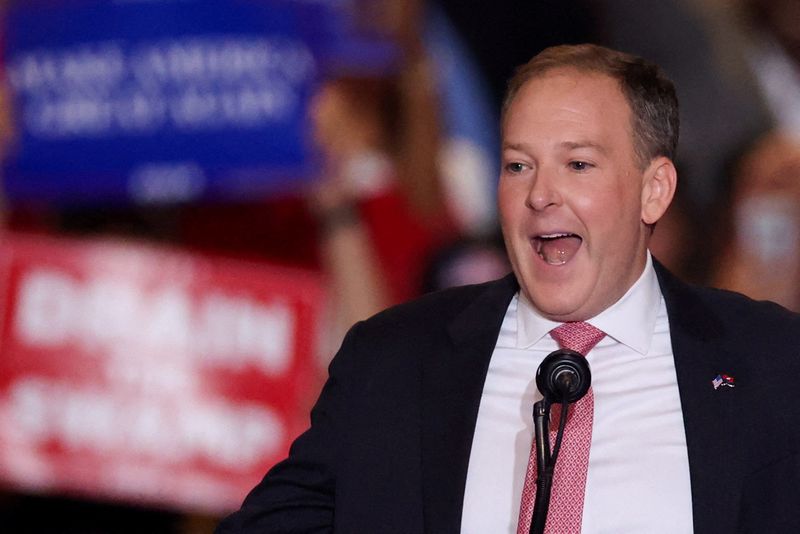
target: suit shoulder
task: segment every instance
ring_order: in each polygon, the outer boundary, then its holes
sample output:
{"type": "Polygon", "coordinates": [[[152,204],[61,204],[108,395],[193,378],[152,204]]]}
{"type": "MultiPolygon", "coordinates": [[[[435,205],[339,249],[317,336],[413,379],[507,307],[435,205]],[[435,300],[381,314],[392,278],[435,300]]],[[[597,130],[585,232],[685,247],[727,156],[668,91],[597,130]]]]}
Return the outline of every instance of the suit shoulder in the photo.
{"type": "Polygon", "coordinates": [[[728,330],[732,328],[744,331],[757,332],[763,329],[773,331],[785,328],[784,336],[800,336],[800,314],[793,312],[774,302],[761,300],[755,300],[745,295],[734,291],[686,283],[673,275],[659,263],[655,262],[655,266],[662,292],[670,312],[670,321],[674,320],[692,329],[690,323],[698,323],[710,330],[728,330]]]}
{"type": "Polygon", "coordinates": [[[695,289],[708,304],[716,308],[717,312],[725,316],[735,318],[739,321],[744,322],[754,320],[759,321],[770,321],[779,323],[796,324],[800,321],[800,314],[792,311],[775,302],[766,300],[756,300],[739,292],[710,287],[696,287],[695,289]]]}
{"type": "Polygon", "coordinates": [[[484,299],[496,302],[508,301],[517,289],[516,282],[512,275],[496,280],[478,284],[454,287],[426,294],[413,300],[389,308],[362,322],[359,326],[367,329],[404,326],[414,326],[423,327],[447,324],[467,308],[484,299]]]}
{"type": "Polygon", "coordinates": [[[690,313],[698,323],[728,338],[734,345],[745,346],[793,347],[800,346],[800,315],[772,301],[756,300],[737,292],[717,288],[692,286],[691,290],[696,297],[697,308],[690,313]]]}
{"type": "Polygon", "coordinates": [[[453,346],[468,341],[475,343],[493,343],[508,304],[516,290],[516,282],[507,278],[492,282],[449,289],[425,295],[412,301],[392,307],[354,325],[348,333],[330,367],[330,376],[350,382],[350,391],[382,398],[387,391],[396,391],[395,398],[418,387],[420,362],[449,353],[453,346]]]}

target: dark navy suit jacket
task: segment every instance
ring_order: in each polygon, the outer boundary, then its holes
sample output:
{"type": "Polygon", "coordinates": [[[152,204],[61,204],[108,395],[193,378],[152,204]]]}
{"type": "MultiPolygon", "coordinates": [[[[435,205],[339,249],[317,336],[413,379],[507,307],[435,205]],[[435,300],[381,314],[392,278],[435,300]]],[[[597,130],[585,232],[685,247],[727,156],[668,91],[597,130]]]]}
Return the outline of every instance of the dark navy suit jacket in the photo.
{"type": "MultiPolygon", "coordinates": [[[[352,328],[330,367],[330,377],[311,415],[311,428],[295,441],[288,459],[274,467],[244,501],[243,507],[221,523],[218,533],[304,533],[325,532],[348,533],[446,534],[459,532],[470,449],[485,376],[507,306],[519,286],[512,275],[492,283],[446,290],[388,310],[352,328]]],[[[685,285],[657,264],[657,273],[667,307],[687,440],[695,533],[732,532],[800,532],[800,316],[771,303],[756,302],[734,293],[685,285]],[[735,387],[714,389],[711,381],[721,372],[735,377],[735,387]]]]}

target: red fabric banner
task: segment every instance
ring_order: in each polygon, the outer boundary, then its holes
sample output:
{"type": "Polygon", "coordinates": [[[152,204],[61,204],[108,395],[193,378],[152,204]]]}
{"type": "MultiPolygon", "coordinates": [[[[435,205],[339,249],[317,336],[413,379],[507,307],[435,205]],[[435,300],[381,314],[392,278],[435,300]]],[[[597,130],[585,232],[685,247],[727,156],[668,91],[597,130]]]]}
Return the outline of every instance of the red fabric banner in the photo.
{"type": "Polygon", "coordinates": [[[24,235],[5,235],[0,245],[0,483],[27,491],[70,493],[210,513],[233,510],[269,467],[285,455],[292,438],[307,424],[307,412],[316,388],[316,359],[324,297],[320,279],[311,273],[193,254],[138,243],[63,239],[24,235]]]}

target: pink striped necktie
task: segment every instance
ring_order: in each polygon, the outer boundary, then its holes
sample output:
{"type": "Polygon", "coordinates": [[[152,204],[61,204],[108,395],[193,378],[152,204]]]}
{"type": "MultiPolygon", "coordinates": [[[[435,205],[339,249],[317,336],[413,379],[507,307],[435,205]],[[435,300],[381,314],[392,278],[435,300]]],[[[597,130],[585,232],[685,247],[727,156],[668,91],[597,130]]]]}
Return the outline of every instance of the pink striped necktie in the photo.
{"type": "MultiPolygon", "coordinates": [[[[591,387],[587,394],[573,405],[567,421],[555,470],[548,516],[545,526],[545,534],[572,534],[579,533],[581,529],[583,507],[593,420],[593,392],[591,387]]],[[[551,331],[551,335],[562,348],[573,350],[585,356],[606,334],[586,322],[569,322],[561,325],[551,331]]],[[[534,439],[531,449],[521,500],[517,534],[529,534],[536,493],[536,444],[534,439]]],[[[554,443],[561,409],[561,405],[553,405],[551,411],[550,444],[554,443]]]]}

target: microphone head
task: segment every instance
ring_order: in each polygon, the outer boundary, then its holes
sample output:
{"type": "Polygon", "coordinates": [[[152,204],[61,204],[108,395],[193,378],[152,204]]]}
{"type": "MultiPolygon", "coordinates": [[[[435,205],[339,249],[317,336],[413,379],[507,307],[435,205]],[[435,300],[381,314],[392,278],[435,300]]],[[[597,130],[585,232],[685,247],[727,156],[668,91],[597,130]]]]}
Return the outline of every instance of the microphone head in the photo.
{"type": "Polygon", "coordinates": [[[574,403],[586,394],[591,384],[591,372],[585,357],[579,353],[568,349],[560,349],[548,355],[542,362],[537,370],[536,381],[537,387],[547,401],[554,403],[559,403],[565,401],[569,403],[574,403]]]}

